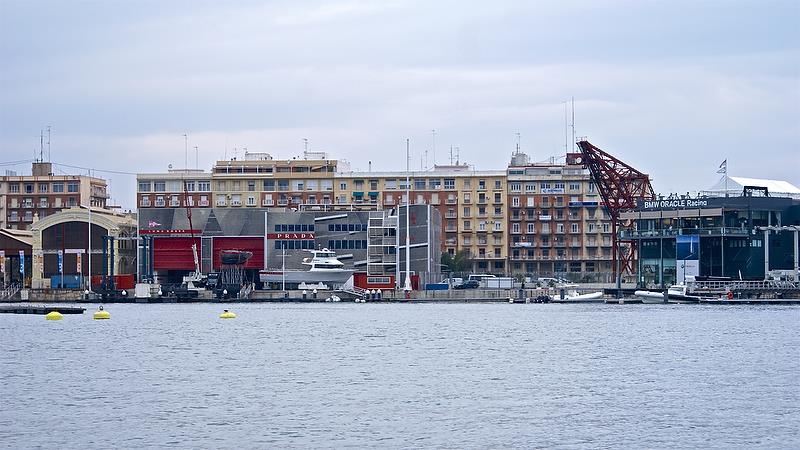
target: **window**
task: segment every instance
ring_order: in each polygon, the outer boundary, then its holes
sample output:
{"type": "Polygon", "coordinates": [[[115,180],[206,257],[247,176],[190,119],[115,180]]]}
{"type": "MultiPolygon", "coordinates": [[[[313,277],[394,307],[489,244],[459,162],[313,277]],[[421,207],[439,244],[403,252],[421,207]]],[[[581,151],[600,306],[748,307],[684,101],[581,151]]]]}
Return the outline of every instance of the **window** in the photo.
{"type": "Polygon", "coordinates": [[[466,230],[470,230],[471,228],[471,222],[467,220],[463,221],[463,229],[466,230]]]}
{"type": "MultiPolygon", "coordinates": [[[[10,192],[13,193],[18,193],[20,189],[19,184],[10,184],[10,192]]],[[[62,185],[62,191],[63,189],[63,183],[62,185]]],[[[54,190],[55,192],[55,189],[54,190]]]]}
{"type": "Polygon", "coordinates": [[[464,203],[470,203],[471,201],[471,194],[469,193],[464,193],[464,203]]]}
{"type": "Polygon", "coordinates": [[[347,190],[347,183],[345,182],[340,182],[340,190],[347,190]]]}
{"type": "Polygon", "coordinates": [[[275,191],[275,181],[271,179],[267,180],[263,180],[263,190],[268,192],[272,192],[275,191]]]}
{"type": "Polygon", "coordinates": [[[569,189],[572,191],[576,191],[580,190],[580,183],[574,182],[570,182],[569,185],[569,189]]]}
{"type": "Polygon", "coordinates": [[[79,192],[79,183],[75,182],[69,182],[67,186],[68,192],[72,192],[75,193],[79,192]]]}
{"type": "Polygon", "coordinates": [[[278,191],[282,191],[284,192],[289,190],[289,180],[278,180],[278,191]]]}
{"type": "Polygon", "coordinates": [[[448,178],[444,179],[444,189],[448,190],[453,189],[455,189],[455,179],[451,178],[448,178]]]}
{"type": "Polygon", "coordinates": [[[519,233],[520,231],[520,224],[518,223],[513,223],[512,226],[512,233],[519,233]]]}
{"type": "Polygon", "coordinates": [[[502,189],[502,181],[500,180],[495,180],[494,187],[494,189],[502,189]]]}
{"type": "Polygon", "coordinates": [[[494,231],[502,231],[502,225],[503,225],[501,221],[495,221],[494,224],[494,231]]]}
{"type": "Polygon", "coordinates": [[[425,179],[415,179],[414,182],[414,189],[417,190],[424,190],[426,186],[426,184],[425,179]]]}
{"type": "Polygon", "coordinates": [[[25,184],[25,193],[33,193],[34,191],[34,185],[32,184],[25,184]]]}
{"type": "Polygon", "coordinates": [[[525,191],[528,192],[535,192],[535,183],[526,183],[525,187],[525,191]]]}
{"type": "Polygon", "coordinates": [[[396,180],[392,179],[387,179],[385,182],[385,189],[395,189],[397,188],[397,184],[396,180]]]}
{"type": "Polygon", "coordinates": [[[433,190],[434,189],[439,189],[441,186],[441,179],[435,178],[429,180],[429,188],[433,190]]]}
{"type": "MultiPolygon", "coordinates": [[[[151,183],[148,181],[144,182],[139,182],[138,185],[139,186],[138,190],[141,192],[149,192],[151,188],[151,183]]],[[[56,192],[63,192],[63,184],[61,183],[56,183],[53,187],[53,191],[56,192]],[[59,189],[60,187],[60,190],[56,190],[59,189]]]]}
{"type": "Polygon", "coordinates": [[[251,192],[255,191],[255,180],[248,180],[247,185],[247,190],[251,192]]]}
{"type": "Polygon", "coordinates": [[[210,191],[210,181],[198,181],[198,191],[210,191]]]}
{"type": "MultiPolygon", "coordinates": [[[[166,190],[166,183],[163,181],[156,181],[154,184],[154,191],[157,192],[165,192],[166,190]]],[[[69,192],[74,192],[71,190],[69,190],[69,192]]],[[[70,186],[72,185],[68,185],[68,189],[70,186]]]]}
{"type": "Polygon", "coordinates": [[[486,189],[486,185],[485,180],[481,180],[483,179],[479,180],[478,187],[479,190],[484,190],[486,189]]]}
{"type": "Polygon", "coordinates": [[[527,226],[527,233],[529,234],[533,234],[535,231],[534,224],[532,223],[528,223],[527,226]]]}
{"type": "Polygon", "coordinates": [[[571,232],[574,233],[578,233],[578,225],[577,223],[573,223],[572,225],[571,223],[571,232]]]}
{"type": "Polygon", "coordinates": [[[520,205],[520,201],[519,197],[512,197],[512,207],[519,207],[520,205]]]}
{"type": "Polygon", "coordinates": [[[45,183],[40,183],[39,186],[39,192],[41,193],[45,193],[49,192],[49,184],[45,183]]]}
{"type": "Polygon", "coordinates": [[[255,203],[255,198],[252,196],[248,196],[247,201],[247,205],[250,206],[255,206],[256,202],[255,203]]]}
{"type": "Polygon", "coordinates": [[[464,207],[463,210],[463,216],[466,217],[470,217],[471,215],[471,208],[469,207],[464,207]]]}
{"type": "Polygon", "coordinates": [[[465,189],[471,189],[471,181],[470,179],[466,179],[463,181],[463,185],[465,189]]]}
{"type": "Polygon", "coordinates": [[[520,192],[521,190],[521,183],[517,182],[513,183],[510,183],[509,188],[510,191],[513,192],[520,192]]]}

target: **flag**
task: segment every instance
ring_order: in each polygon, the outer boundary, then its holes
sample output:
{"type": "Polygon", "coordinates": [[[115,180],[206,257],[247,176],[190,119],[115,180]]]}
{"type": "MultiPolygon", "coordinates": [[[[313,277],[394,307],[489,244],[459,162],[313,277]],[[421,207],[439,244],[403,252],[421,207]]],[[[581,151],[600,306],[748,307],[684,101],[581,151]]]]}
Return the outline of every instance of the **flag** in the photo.
{"type": "Polygon", "coordinates": [[[727,159],[721,163],[717,172],[717,173],[721,173],[726,174],[727,172],[727,159]]]}

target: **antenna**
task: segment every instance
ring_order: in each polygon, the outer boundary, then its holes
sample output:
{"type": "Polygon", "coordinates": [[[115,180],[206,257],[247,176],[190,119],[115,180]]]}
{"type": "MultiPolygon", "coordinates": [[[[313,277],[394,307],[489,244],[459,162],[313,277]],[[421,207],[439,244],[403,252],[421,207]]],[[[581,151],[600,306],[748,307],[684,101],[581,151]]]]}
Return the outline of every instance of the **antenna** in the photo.
{"type": "Polygon", "coordinates": [[[515,133],[516,137],[516,153],[514,154],[518,154],[520,153],[521,141],[521,134],[518,132],[515,133]]]}
{"type": "Polygon", "coordinates": [[[304,146],[304,150],[303,155],[305,160],[306,159],[307,161],[308,145],[308,140],[307,138],[303,138],[304,146]]]}
{"type": "Polygon", "coordinates": [[[43,135],[43,130],[40,130],[40,144],[39,157],[38,162],[42,162],[43,160],[43,135]]]}
{"type": "Polygon", "coordinates": [[[184,133],[183,136],[184,136],[185,144],[185,163],[184,168],[187,169],[188,169],[188,133],[184,133]]]}
{"type": "Polygon", "coordinates": [[[454,146],[450,145],[450,164],[452,167],[453,163],[453,147],[454,146]]]}
{"type": "Polygon", "coordinates": [[[562,102],[564,105],[564,110],[565,140],[565,153],[569,153],[568,138],[568,108],[567,101],[562,102]]]}
{"type": "Polygon", "coordinates": [[[435,169],[436,163],[436,130],[432,128],[431,132],[432,136],[432,141],[433,165],[435,169]]]}
{"type": "Polygon", "coordinates": [[[47,148],[48,146],[48,161],[52,160],[51,159],[51,126],[48,125],[47,127],[48,135],[47,148]]]}
{"type": "Polygon", "coordinates": [[[196,152],[196,169],[199,169],[199,151],[198,146],[194,146],[194,148],[196,152]]]}
{"type": "Polygon", "coordinates": [[[572,133],[573,149],[576,144],[575,133],[575,114],[574,99],[574,95],[571,99],[572,103],[572,133]]]}
{"type": "Polygon", "coordinates": [[[456,154],[456,165],[459,165],[459,157],[460,149],[457,145],[455,148],[456,154]]]}

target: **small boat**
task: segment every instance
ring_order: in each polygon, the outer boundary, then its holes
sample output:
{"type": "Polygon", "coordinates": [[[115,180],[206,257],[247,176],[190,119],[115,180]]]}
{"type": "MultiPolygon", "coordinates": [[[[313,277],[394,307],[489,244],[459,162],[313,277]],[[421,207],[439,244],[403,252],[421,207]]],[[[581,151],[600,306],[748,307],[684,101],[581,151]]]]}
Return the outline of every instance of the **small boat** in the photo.
{"type": "MultiPolygon", "coordinates": [[[[692,295],[687,292],[687,286],[683,284],[677,284],[669,287],[667,291],[668,301],[670,303],[699,303],[700,300],[706,298],[696,295],[692,295]]],[[[640,290],[634,291],[634,296],[642,300],[642,303],[655,304],[664,303],[664,296],[663,292],[640,290]]]]}
{"type": "Polygon", "coordinates": [[[578,293],[577,289],[578,285],[574,284],[565,284],[554,287],[559,293],[551,298],[551,302],[558,303],[589,303],[602,302],[603,292],[601,291],[582,294],[578,293]]]}
{"type": "Polygon", "coordinates": [[[220,251],[220,257],[222,264],[227,265],[236,265],[243,264],[253,256],[253,252],[247,251],[229,249],[220,251]]]}

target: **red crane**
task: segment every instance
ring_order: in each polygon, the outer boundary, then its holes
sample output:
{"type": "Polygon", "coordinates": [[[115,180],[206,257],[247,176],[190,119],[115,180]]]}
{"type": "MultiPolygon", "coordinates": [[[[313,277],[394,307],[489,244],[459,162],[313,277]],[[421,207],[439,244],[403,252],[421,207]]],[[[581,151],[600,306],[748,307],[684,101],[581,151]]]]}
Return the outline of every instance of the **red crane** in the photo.
{"type": "MultiPolygon", "coordinates": [[[[597,188],[612,220],[612,261],[617,262],[620,240],[618,234],[618,228],[629,228],[632,224],[624,224],[620,219],[620,212],[634,209],[637,205],[637,201],[655,199],[655,194],[648,175],[623,162],[585,140],[580,140],[578,144],[582,154],[584,164],[589,170],[597,188]]],[[[634,273],[633,264],[636,258],[636,247],[634,241],[623,241],[628,243],[630,250],[625,254],[621,255],[621,273],[634,273]]],[[[616,263],[612,269],[616,278],[617,272],[616,263]]]]}

